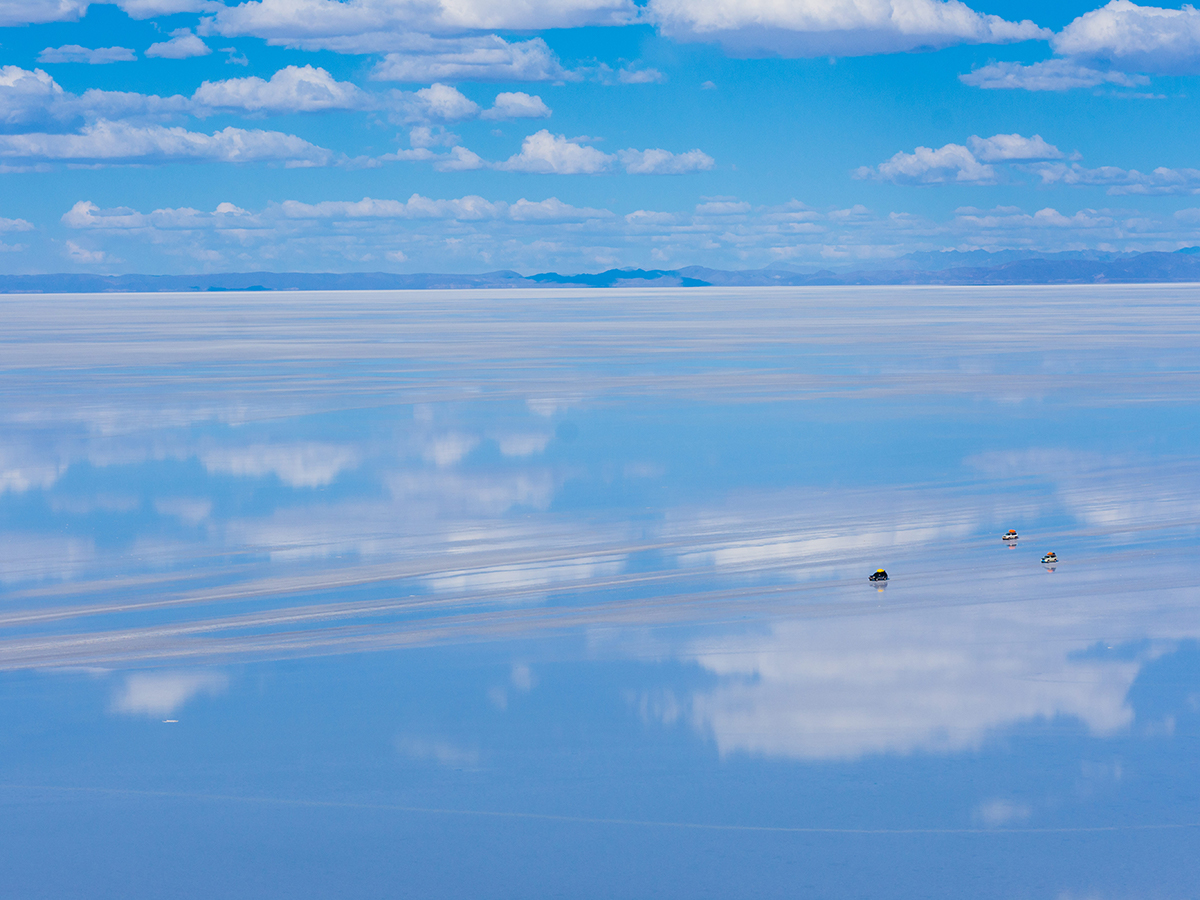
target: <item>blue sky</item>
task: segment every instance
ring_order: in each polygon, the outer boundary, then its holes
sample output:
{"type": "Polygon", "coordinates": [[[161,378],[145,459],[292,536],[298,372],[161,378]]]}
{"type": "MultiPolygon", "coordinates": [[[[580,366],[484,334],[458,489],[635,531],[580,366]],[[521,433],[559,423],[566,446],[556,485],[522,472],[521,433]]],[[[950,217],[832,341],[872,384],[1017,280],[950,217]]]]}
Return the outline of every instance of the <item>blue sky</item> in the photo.
{"type": "Polygon", "coordinates": [[[592,271],[617,266],[806,267],[882,260],[914,251],[985,248],[1172,250],[1200,242],[1195,81],[1200,69],[1200,12],[1113,0],[1110,4],[891,0],[531,0],[521,3],[382,0],[118,0],[0,0],[0,272],[398,271],[592,271]]]}

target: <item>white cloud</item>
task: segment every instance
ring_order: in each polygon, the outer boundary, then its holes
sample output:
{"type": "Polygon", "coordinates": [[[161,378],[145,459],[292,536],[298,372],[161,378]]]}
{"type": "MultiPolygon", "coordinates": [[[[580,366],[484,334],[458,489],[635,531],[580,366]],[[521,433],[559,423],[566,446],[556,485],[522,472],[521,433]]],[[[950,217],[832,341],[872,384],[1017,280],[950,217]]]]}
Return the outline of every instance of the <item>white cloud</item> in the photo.
{"type": "Polygon", "coordinates": [[[1047,143],[1041,136],[1036,134],[1029,138],[1015,134],[998,134],[986,139],[974,135],[969,138],[968,143],[975,156],[985,162],[1021,160],[1058,159],[1065,155],[1056,147],[1047,143]]]}
{"type": "Polygon", "coordinates": [[[1106,5],[1078,17],[1051,39],[1055,53],[1065,56],[1109,61],[1114,67],[1133,72],[1175,74],[1192,74],[1200,72],[1200,12],[1190,5],[1175,9],[1136,5],[1128,0],[1114,0],[1106,5]]]}
{"type": "Polygon", "coordinates": [[[496,218],[504,213],[506,206],[503,202],[493,203],[478,196],[469,196],[454,200],[433,200],[414,193],[407,201],[364,199],[357,201],[325,201],[315,204],[307,204],[296,201],[285,201],[279,206],[284,215],[293,218],[407,218],[420,219],[424,218],[470,220],[496,218]]]}
{"type": "Polygon", "coordinates": [[[627,149],[610,155],[582,143],[580,139],[569,139],[544,129],[524,139],[521,152],[494,166],[500,170],[548,174],[598,174],[609,171],[619,162],[631,174],[677,174],[710,169],[714,164],[713,159],[698,149],[677,155],[661,149],[643,150],[627,149]]]}
{"type": "Polygon", "coordinates": [[[889,160],[874,167],[862,167],[852,173],[856,178],[885,180],[900,184],[966,183],[977,184],[991,184],[998,178],[992,162],[1062,158],[1063,153],[1038,135],[1027,138],[1019,134],[998,134],[987,139],[972,135],[967,142],[970,147],[952,143],[937,149],[918,147],[912,153],[898,152],[889,160]]]}
{"type": "Polygon", "coordinates": [[[967,147],[951,143],[937,149],[918,147],[912,153],[898,152],[891,159],[873,168],[863,166],[853,173],[856,178],[885,180],[900,184],[928,184],[949,182],[983,184],[995,183],[996,173],[993,167],[980,162],[967,147]]]}
{"type": "Polygon", "coordinates": [[[115,0],[117,6],[133,19],[145,19],[181,13],[215,11],[221,7],[219,0],[115,0]]]}
{"type": "Polygon", "coordinates": [[[731,198],[712,199],[695,205],[695,211],[697,215],[706,216],[728,216],[733,215],[742,216],[751,211],[753,207],[748,203],[731,198]]]}
{"type": "MultiPolygon", "coordinates": [[[[371,198],[315,202],[291,200],[243,210],[228,202],[213,210],[100,208],[86,200],[76,204],[63,219],[63,227],[88,234],[87,249],[177,264],[178,256],[223,264],[247,272],[267,258],[280,268],[362,271],[364,257],[383,267],[408,260],[425,271],[485,271],[506,268],[522,271],[596,271],[622,265],[672,269],[698,263],[728,269],[775,267],[782,263],[824,266],[828,261],[885,260],[914,250],[1029,248],[1042,251],[1114,246],[1169,251],[1200,243],[1200,214],[1146,214],[1133,210],[1075,206],[960,208],[952,215],[934,218],[897,210],[813,208],[796,201],[762,207],[731,198],[713,198],[690,208],[644,208],[628,215],[614,215],[610,210],[573,206],[553,197],[506,202],[473,195],[442,199],[413,193],[406,199],[371,198]]],[[[1045,164],[1018,164],[1013,168],[1035,173],[1045,164]]]]}
{"type": "Polygon", "coordinates": [[[610,170],[613,160],[611,156],[597,149],[559,135],[553,135],[546,128],[524,138],[521,151],[503,163],[498,164],[497,168],[508,171],[554,174],[596,174],[610,170]]]}
{"type": "Polygon", "coordinates": [[[228,54],[224,64],[230,64],[242,66],[248,66],[249,62],[248,58],[244,53],[240,53],[235,46],[220,48],[220,52],[228,54]]]}
{"type": "Polygon", "coordinates": [[[1048,163],[1030,167],[1041,179],[1041,184],[1061,184],[1079,186],[1106,186],[1109,195],[1152,195],[1195,194],[1200,193],[1200,169],[1159,167],[1147,174],[1132,169],[1128,170],[1109,166],[1088,169],[1075,162],[1069,165],[1064,163],[1052,164],[1048,163]]]}
{"type": "Polygon", "coordinates": [[[0,217],[0,232],[11,231],[26,231],[33,230],[34,226],[25,219],[12,219],[0,217]]]}
{"type": "Polygon", "coordinates": [[[666,76],[658,70],[651,68],[622,68],[617,73],[618,81],[623,84],[636,84],[659,83],[666,81],[666,76]]]}
{"type": "Polygon", "coordinates": [[[208,55],[213,52],[204,42],[188,28],[183,28],[172,31],[170,40],[152,44],[145,52],[146,57],[152,57],[174,59],[183,59],[208,55]]]}
{"type": "Polygon", "coordinates": [[[212,134],[191,132],[179,127],[143,126],[102,120],[85,125],[79,134],[58,134],[36,133],[0,136],[0,157],[57,160],[156,160],[181,159],[229,162],[281,161],[293,165],[326,165],[332,160],[333,154],[294,135],[277,132],[228,127],[212,134]]]}
{"type": "Polygon", "coordinates": [[[958,77],[966,84],[987,89],[1021,89],[1033,91],[1059,91],[1108,85],[1130,88],[1150,84],[1145,74],[1200,74],[1200,13],[1189,4],[1177,9],[1141,6],[1126,0],[1113,0],[1106,5],[1076,18],[1050,40],[1053,50],[1062,57],[1028,65],[1012,62],[994,63],[958,77]]]}
{"type": "Polygon", "coordinates": [[[476,170],[487,167],[486,161],[465,147],[455,146],[450,150],[448,154],[435,160],[433,164],[436,171],[446,172],[476,170]]]}
{"type": "Polygon", "coordinates": [[[738,55],[776,54],[795,57],[854,56],[940,47],[966,43],[1002,43],[1049,38],[1051,33],[1029,21],[1011,22],[992,15],[981,15],[957,0],[876,0],[872,2],[849,2],[845,0],[748,0],[736,4],[719,0],[649,0],[647,14],[669,38],[686,41],[715,41],[738,55]]]}
{"type": "Polygon", "coordinates": [[[284,67],[267,79],[251,77],[202,82],[190,98],[179,95],[165,97],[129,92],[89,89],[79,96],[65,91],[41,68],[31,71],[15,66],[0,67],[0,122],[9,125],[45,121],[178,117],[182,115],[208,116],[215,112],[232,110],[264,115],[342,109],[386,109],[398,111],[411,120],[469,117],[478,111],[478,106],[451,87],[439,85],[412,93],[369,94],[350,82],[338,82],[325,70],[309,65],[284,67]]]}
{"type": "Polygon", "coordinates": [[[506,218],[518,222],[554,222],[609,218],[614,215],[608,210],[574,207],[553,197],[535,202],[523,198],[511,204],[500,201],[492,201],[473,195],[453,200],[436,200],[414,194],[406,201],[365,198],[359,201],[325,201],[315,204],[307,204],[296,201],[284,201],[279,208],[286,217],[298,219],[443,219],[463,221],[493,220],[506,218]]]}
{"type": "Polygon", "coordinates": [[[174,714],[190,700],[201,695],[215,696],[227,689],[228,679],[224,674],[213,672],[158,672],[132,674],[126,677],[124,685],[113,698],[112,710],[121,714],[159,716],[174,714]]]}
{"type": "Polygon", "coordinates": [[[544,102],[540,96],[532,95],[522,92],[502,92],[497,95],[492,107],[482,112],[480,118],[488,120],[495,120],[529,118],[549,118],[553,112],[544,102]]]}
{"type": "Polygon", "coordinates": [[[47,73],[40,69],[29,71],[17,66],[0,66],[0,123],[10,126],[36,120],[67,95],[63,90],[47,73]]]}
{"type": "Polygon", "coordinates": [[[1096,68],[1068,59],[1053,59],[1028,65],[1012,62],[994,63],[959,76],[960,81],[967,85],[988,89],[1020,89],[1032,91],[1061,91],[1079,88],[1092,88],[1107,84],[1125,87],[1133,87],[1149,84],[1149,79],[1143,76],[1096,68]]]}
{"type": "Polygon", "coordinates": [[[1065,229],[1084,230],[1102,228],[1111,228],[1117,223],[1112,216],[1098,213],[1094,210],[1080,210],[1070,217],[1053,208],[1047,207],[1029,215],[1016,207],[1001,207],[993,210],[985,211],[966,208],[956,211],[955,222],[961,226],[967,226],[974,231],[1000,229],[1028,232],[1046,229],[1065,229]]]}
{"type": "Polygon", "coordinates": [[[102,209],[90,201],[78,201],[61,218],[62,224],[74,229],[91,229],[109,231],[222,229],[242,229],[255,226],[259,220],[247,211],[227,202],[221,202],[211,214],[187,207],[157,209],[147,215],[127,207],[102,209]]]}
{"type": "Polygon", "coordinates": [[[46,47],[38,55],[38,62],[47,64],[64,63],[81,63],[95,65],[136,60],[136,53],[131,49],[122,47],[88,48],[78,45],[65,45],[55,48],[46,47]]]}
{"type": "Polygon", "coordinates": [[[64,245],[66,254],[71,261],[78,264],[96,264],[101,263],[108,259],[108,255],[103,250],[93,250],[83,247],[76,243],[68,240],[64,245]]]}
{"type": "Polygon", "coordinates": [[[589,208],[581,208],[572,206],[553,197],[542,201],[534,202],[522,198],[511,205],[508,210],[509,217],[516,221],[580,221],[588,219],[609,218],[614,215],[608,210],[589,208]]]}
{"type": "Polygon", "coordinates": [[[85,14],[89,5],[89,0],[0,0],[0,27],[16,26],[64,21],[75,21],[85,14]]]}
{"type": "Polygon", "coordinates": [[[460,139],[458,135],[448,131],[442,126],[419,125],[410,129],[409,136],[410,144],[415,148],[427,148],[443,146],[451,147],[457,144],[460,139]]]}
{"type": "MultiPolygon", "coordinates": [[[[389,0],[252,0],[219,9],[204,27],[226,36],[255,36],[283,45],[339,49],[321,41],[342,38],[381,38],[415,32],[427,34],[449,34],[485,31],[535,31],[591,25],[619,25],[635,20],[638,10],[630,0],[527,0],[521,3],[496,3],[489,0],[431,0],[419,4],[389,0]]],[[[376,49],[349,52],[380,52],[376,49]]]]}
{"type": "Polygon", "coordinates": [[[204,81],[194,93],[192,99],[196,107],[214,110],[223,109],[236,109],[256,113],[283,113],[362,108],[368,104],[368,97],[354,84],[336,81],[326,70],[308,65],[302,67],[290,65],[273,74],[268,81],[258,77],[235,78],[214,82],[204,81]]]}
{"type": "MultiPolygon", "coordinates": [[[[406,46],[388,53],[372,71],[370,77],[376,80],[407,82],[454,81],[563,81],[574,78],[563,67],[542,38],[510,43],[495,35],[448,39],[442,39],[419,35],[403,35],[403,42],[406,46]]],[[[384,49],[390,49],[398,43],[398,37],[388,35],[384,49]]]]}
{"type": "Polygon", "coordinates": [[[662,149],[636,150],[631,149],[618,151],[617,156],[628,174],[681,174],[712,169],[715,163],[714,159],[697,149],[680,154],[675,154],[662,149]]]}
{"type": "Polygon", "coordinates": [[[401,94],[398,102],[402,109],[407,120],[412,121],[434,120],[455,121],[472,118],[479,114],[479,106],[452,86],[435,82],[431,87],[421,89],[411,94],[401,94]]]}
{"type": "Polygon", "coordinates": [[[65,91],[42,69],[29,71],[16,66],[0,66],[0,123],[11,125],[50,122],[60,123],[79,118],[167,117],[185,113],[192,107],[189,99],[178,95],[166,98],[138,93],[89,89],[79,96],[65,91]]]}

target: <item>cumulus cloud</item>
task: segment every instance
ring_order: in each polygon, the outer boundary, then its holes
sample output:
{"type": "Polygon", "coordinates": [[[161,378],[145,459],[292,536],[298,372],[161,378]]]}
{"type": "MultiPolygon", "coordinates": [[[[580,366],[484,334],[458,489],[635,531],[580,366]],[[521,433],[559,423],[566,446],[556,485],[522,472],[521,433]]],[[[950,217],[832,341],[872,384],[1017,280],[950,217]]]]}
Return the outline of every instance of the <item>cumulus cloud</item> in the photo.
{"type": "Polygon", "coordinates": [[[479,114],[479,106],[452,86],[434,82],[430,87],[421,89],[410,94],[399,93],[393,101],[400,111],[404,119],[410,121],[438,120],[445,121],[456,121],[473,118],[479,114]]]}
{"type": "Polygon", "coordinates": [[[1200,72],[1200,12],[1188,4],[1179,9],[1168,9],[1150,6],[1140,6],[1127,0],[1114,0],[1106,5],[1076,18],[1050,40],[1056,54],[1083,59],[1107,61],[1120,70],[1135,72],[1171,74],[1192,74],[1200,72]]]}
{"type": "Polygon", "coordinates": [[[660,83],[666,80],[666,76],[658,70],[653,68],[623,68],[617,71],[617,80],[623,84],[637,84],[660,83]]]}
{"type": "MultiPolygon", "coordinates": [[[[0,126],[107,119],[161,119],[190,115],[204,117],[220,112],[236,111],[256,115],[273,115],[343,109],[384,111],[395,121],[408,123],[451,122],[481,116],[480,106],[452,86],[439,83],[411,92],[398,91],[366,92],[353,83],[338,81],[322,67],[289,65],[266,79],[255,76],[203,82],[190,97],[175,95],[169,97],[93,89],[78,95],[66,91],[42,69],[27,70],[17,66],[0,66],[0,126]]],[[[551,113],[540,97],[515,92],[498,94],[494,107],[481,113],[487,119],[543,117],[551,113]]]]}
{"type": "Polygon", "coordinates": [[[192,13],[210,11],[214,11],[222,5],[218,0],[116,0],[116,5],[133,19],[145,19],[182,13],[192,13]]]}
{"type": "Polygon", "coordinates": [[[629,174],[678,174],[710,169],[715,161],[698,149],[677,155],[661,149],[645,150],[624,150],[614,154],[608,154],[575,140],[543,130],[524,138],[521,151],[495,167],[507,171],[547,174],[598,174],[610,171],[619,163],[629,174]]]}
{"type": "Polygon", "coordinates": [[[0,217],[0,232],[17,231],[26,231],[33,230],[34,226],[25,219],[13,219],[0,217]]]}
{"type": "Polygon", "coordinates": [[[718,268],[757,268],[789,263],[824,266],[830,262],[897,257],[914,249],[1006,249],[1064,250],[1115,244],[1139,250],[1171,250],[1200,243],[1200,212],[1154,215],[1126,209],[1066,208],[960,208],[950,217],[929,218],[900,209],[814,208],[796,200],[762,207],[729,197],[713,198],[686,209],[646,207],[625,215],[566,203],[554,197],[505,202],[474,195],[444,199],[413,194],[406,199],[372,198],[315,202],[305,197],[250,209],[223,202],[215,210],[100,208],[84,199],[69,210],[62,223],[87,250],[159,260],[164,267],[183,255],[244,270],[268,257],[280,268],[321,268],[328,271],[362,270],[367,259],[372,266],[417,259],[425,271],[517,269],[523,271],[594,271],[620,265],[669,269],[701,261],[718,268]]]}
{"type": "Polygon", "coordinates": [[[436,159],[433,164],[435,170],[443,172],[465,171],[486,168],[488,163],[475,153],[464,147],[454,146],[446,156],[436,159]]]}
{"type": "Polygon", "coordinates": [[[638,11],[632,0],[531,0],[523,3],[500,4],[485,0],[431,0],[425,3],[402,3],[388,0],[252,0],[233,6],[221,7],[205,26],[212,31],[227,36],[250,36],[263,38],[272,43],[315,49],[333,49],[344,53],[356,38],[374,49],[352,49],[347,52],[380,52],[379,43],[406,33],[449,34],[489,31],[535,31],[591,25],[618,25],[634,21],[638,11]]]}
{"type": "Polygon", "coordinates": [[[412,128],[409,133],[410,144],[415,148],[421,149],[444,146],[449,147],[456,145],[459,141],[458,135],[448,131],[442,126],[419,125],[412,128]]]}
{"type": "Polygon", "coordinates": [[[24,25],[76,20],[85,14],[89,5],[89,0],[0,0],[0,27],[19,26],[24,25]]]}
{"type": "Polygon", "coordinates": [[[0,66],[0,124],[11,126],[32,121],[45,114],[67,94],[47,73],[40,69],[30,71],[14,65],[0,66]]]}
{"type": "Polygon", "coordinates": [[[103,209],[90,201],[78,201],[61,218],[61,222],[69,228],[111,231],[130,231],[167,229],[244,228],[258,225],[258,219],[247,211],[229,202],[221,202],[211,214],[188,207],[159,209],[145,215],[127,206],[103,209]]]}
{"type": "Polygon", "coordinates": [[[1029,138],[1015,134],[998,134],[986,139],[971,135],[967,142],[976,157],[986,162],[1017,160],[1060,159],[1064,154],[1056,147],[1047,143],[1041,136],[1036,134],[1029,138]]]}
{"type": "Polygon", "coordinates": [[[576,77],[563,68],[557,57],[540,37],[511,43],[496,35],[447,39],[419,35],[389,36],[379,49],[394,49],[399,42],[404,46],[387,53],[382,61],[373,69],[370,77],[376,80],[404,82],[455,81],[565,81],[576,77]]]}
{"type": "Polygon", "coordinates": [[[1038,135],[1027,138],[1019,134],[998,134],[987,139],[972,135],[968,140],[969,147],[952,143],[937,149],[918,147],[912,153],[898,152],[891,159],[874,167],[861,167],[853,173],[855,178],[885,180],[900,184],[923,184],[946,183],[990,184],[997,180],[997,173],[991,162],[1062,158],[1062,152],[1038,135]]]}
{"type": "Polygon", "coordinates": [[[1112,227],[1117,223],[1113,216],[1093,210],[1080,210],[1069,216],[1053,208],[1048,207],[1031,214],[1014,207],[999,207],[992,210],[979,210],[971,208],[963,208],[956,211],[955,222],[957,226],[969,228],[977,232],[981,230],[1006,230],[1027,232],[1045,229],[1078,229],[1087,230],[1112,227]]]}
{"type": "Polygon", "coordinates": [[[545,200],[534,202],[523,198],[512,204],[508,210],[509,217],[516,221],[579,221],[589,219],[600,219],[611,218],[614,214],[607,210],[584,207],[575,207],[552,197],[545,200]]]}
{"type": "Polygon", "coordinates": [[[114,161],[131,160],[146,161],[187,160],[233,162],[279,161],[292,166],[323,165],[332,162],[333,154],[296,136],[279,132],[228,127],[212,134],[188,131],[182,127],[144,126],[100,120],[88,124],[77,134],[32,133],[15,135],[0,135],[0,158],[114,161]]]}
{"type": "Polygon", "coordinates": [[[719,42],[730,52],[741,55],[777,54],[790,57],[855,56],[949,46],[966,43],[1004,43],[1049,38],[1051,33],[1030,21],[1010,22],[996,16],[980,14],[957,0],[880,0],[864,4],[842,0],[762,0],[733,4],[717,0],[650,0],[646,13],[667,36],[677,40],[719,42]]]}
{"type": "Polygon", "coordinates": [[[522,92],[502,92],[497,95],[492,107],[484,111],[480,117],[484,119],[493,120],[528,118],[548,118],[553,113],[540,96],[532,95],[522,92]]]}
{"type": "Polygon", "coordinates": [[[681,174],[712,169],[715,163],[712,157],[697,149],[680,154],[676,154],[660,149],[637,150],[630,149],[618,151],[617,156],[628,174],[681,174]]]}
{"type": "Polygon", "coordinates": [[[1012,62],[993,63],[959,77],[965,84],[988,89],[1021,89],[1033,91],[1055,91],[1111,85],[1129,88],[1149,84],[1146,74],[1200,74],[1200,14],[1191,4],[1175,9],[1138,5],[1128,0],[1113,0],[1106,5],[1076,18],[1049,40],[1058,58],[1028,65],[1012,62]]]}
{"type": "Polygon", "coordinates": [[[1104,186],[1110,195],[1165,195],[1180,194],[1187,195],[1200,193],[1200,169],[1157,167],[1149,173],[1109,166],[1086,168],[1077,163],[1061,163],[1036,165],[1031,169],[1039,176],[1043,185],[1060,184],[1079,186],[1104,186]]]}
{"type": "Polygon", "coordinates": [[[152,44],[145,52],[146,57],[152,57],[174,59],[183,59],[208,55],[213,52],[204,42],[188,28],[183,28],[172,31],[170,40],[152,44]]]}
{"type": "Polygon", "coordinates": [[[507,218],[517,221],[568,221],[612,217],[612,213],[607,210],[574,207],[555,198],[534,202],[523,198],[510,205],[502,201],[493,202],[476,195],[450,200],[434,200],[415,193],[406,201],[365,198],[359,201],[324,201],[313,205],[289,200],[280,204],[281,211],[289,218],[336,219],[373,218],[478,220],[507,218]]]}
{"type": "Polygon", "coordinates": [[[1133,87],[1149,84],[1149,78],[1111,70],[1104,70],[1069,59],[1053,59],[1028,65],[1012,62],[994,63],[959,76],[960,81],[967,85],[988,89],[1020,89],[1032,91],[1062,91],[1080,88],[1093,88],[1108,84],[1123,87],[1133,87]]]}
{"type": "Polygon", "coordinates": [[[136,53],[131,49],[122,47],[90,48],[72,44],[53,48],[47,47],[38,54],[38,62],[46,64],[67,63],[80,63],[96,65],[136,60],[136,53]]]}
{"type": "Polygon", "coordinates": [[[353,84],[337,81],[326,70],[309,65],[301,66],[290,65],[273,74],[268,81],[258,77],[234,78],[215,82],[205,81],[195,91],[192,98],[194,106],[200,110],[236,109],[254,113],[285,113],[360,108],[369,104],[366,95],[353,84]]]}
{"type": "Polygon", "coordinates": [[[520,152],[497,166],[501,170],[549,174],[596,174],[608,171],[613,161],[611,156],[597,149],[543,129],[525,138],[520,152]]]}
{"type": "MultiPolygon", "coordinates": [[[[287,66],[266,80],[254,77],[203,82],[190,98],[179,95],[164,97],[137,93],[91,89],[79,95],[64,91],[43,69],[28,71],[16,66],[0,67],[0,124],[15,125],[44,121],[66,122],[73,119],[166,118],[190,115],[202,117],[226,110],[264,115],[342,109],[401,108],[420,111],[418,117],[426,117],[438,107],[421,93],[384,95],[368,94],[349,82],[338,82],[323,69],[308,66],[287,66]]],[[[471,102],[455,92],[463,103],[471,102]]]]}
{"type": "Polygon", "coordinates": [[[109,257],[104,251],[87,248],[69,240],[64,243],[64,252],[71,261],[77,264],[98,264],[106,261],[109,257]]]}
{"type": "Polygon", "coordinates": [[[884,180],[899,184],[927,184],[951,182],[962,183],[988,184],[997,181],[994,167],[980,162],[967,147],[951,143],[937,149],[918,147],[912,153],[898,152],[891,158],[875,167],[861,167],[853,173],[855,178],[884,180]]]}

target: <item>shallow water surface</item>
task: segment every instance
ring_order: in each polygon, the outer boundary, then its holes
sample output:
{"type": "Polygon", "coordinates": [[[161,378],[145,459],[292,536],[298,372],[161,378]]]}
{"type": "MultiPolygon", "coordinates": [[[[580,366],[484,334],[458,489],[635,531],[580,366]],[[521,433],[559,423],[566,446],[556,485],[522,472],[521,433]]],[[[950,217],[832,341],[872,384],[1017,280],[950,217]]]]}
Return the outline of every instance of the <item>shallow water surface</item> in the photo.
{"type": "Polygon", "coordinates": [[[0,297],[0,892],[9,897],[597,897],[1194,898],[1200,834],[1200,592],[1194,570],[1200,518],[1200,288],[1187,286],[1034,288],[884,288],[52,296],[0,297]],[[892,576],[884,587],[866,581],[881,566],[892,576]]]}

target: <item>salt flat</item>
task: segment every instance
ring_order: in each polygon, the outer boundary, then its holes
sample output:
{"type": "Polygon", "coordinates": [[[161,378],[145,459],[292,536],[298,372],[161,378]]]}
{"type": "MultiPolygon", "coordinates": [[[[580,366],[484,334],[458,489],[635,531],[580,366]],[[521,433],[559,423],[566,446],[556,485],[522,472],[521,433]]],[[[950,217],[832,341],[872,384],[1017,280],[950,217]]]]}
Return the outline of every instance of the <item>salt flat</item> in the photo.
{"type": "MultiPolygon", "coordinates": [[[[1200,605],[1193,573],[1199,518],[1200,306],[1195,285],[1016,288],[830,288],[246,294],[0,297],[0,654],[5,868],[33,873],[51,832],[82,849],[104,821],[103,854],[125,865],[152,839],[184,896],[211,896],[220,884],[194,851],[234,833],[261,854],[270,896],[311,895],[313,865],[373,894],[404,888],[417,896],[797,896],[1013,896],[1193,896],[1199,818],[1191,750],[1200,731],[1200,605]],[[865,580],[879,566],[893,576],[882,591],[865,580]],[[1052,548],[1062,561],[1050,572],[1038,559],[1052,548]]],[[[30,875],[23,896],[59,896],[78,861],[47,884],[30,875]]]]}

